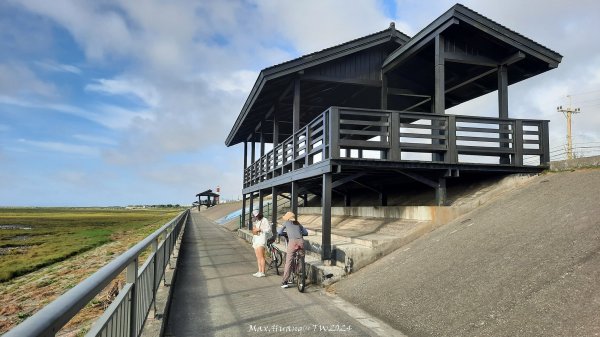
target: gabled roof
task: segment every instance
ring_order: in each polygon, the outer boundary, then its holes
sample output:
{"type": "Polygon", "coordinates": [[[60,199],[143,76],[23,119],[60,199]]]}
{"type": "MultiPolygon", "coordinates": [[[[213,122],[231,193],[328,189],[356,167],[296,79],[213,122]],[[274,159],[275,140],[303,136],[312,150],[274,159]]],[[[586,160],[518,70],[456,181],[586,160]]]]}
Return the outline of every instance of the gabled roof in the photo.
{"type": "Polygon", "coordinates": [[[256,81],[236,121],[225,142],[228,147],[241,141],[239,139],[235,140],[234,138],[240,127],[266,83],[290,74],[331,61],[356,52],[363,50],[394,40],[404,44],[410,37],[395,29],[393,22],[388,29],[378,32],[309,54],[264,69],[260,72],[256,81]]]}
{"type": "Polygon", "coordinates": [[[422,47],[425,43],[450,26],[457,23],[463,22],[469,24],[497,39],[513,46],[523,51],[548,63],[551,68],[555,67],[562,61],[562,55],[484,16],[460,4],[456,4],[418,33],[408,42],[390,54],[384,62],[382,68],[385,73],[403,60],[401,59],[416,49],[422,47]]]}
{"type": "Polygon", "coordinates": [[[219,194],[212,192],[212,190],[210,189],[208,190],[207,190],[203,192],[197,194],[195,195],[199,197],[202,196],[219,196],[219,194]]]}

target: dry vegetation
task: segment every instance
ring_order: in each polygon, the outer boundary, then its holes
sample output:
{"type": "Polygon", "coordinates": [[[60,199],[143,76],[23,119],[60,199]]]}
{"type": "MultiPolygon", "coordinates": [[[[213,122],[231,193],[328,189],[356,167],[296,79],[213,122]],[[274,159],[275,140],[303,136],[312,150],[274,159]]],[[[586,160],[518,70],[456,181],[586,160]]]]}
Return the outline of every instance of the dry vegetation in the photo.
{"type": "MultiPolygon", "coordinates": [[[[51,219],[55,225],[43,227],[44,231],[53,233],[44,236],[45,241],[32,247],[42,246],[43,250],[64,248],[60,262],[56,262],[56,256],[49,256],[47,261],[42,259],[34,264],[25,264],[26,266],[37,265],[34,272],[19,272],[24,275],[0,283],[0,334],[4,333],[77,284],[168,221],[176,216],[180,210],[142,211],[122,211],[107,210],[104,215],[102,209],[80,211],[62,210],[68,225],[61,225],[59,212],[53,209],[51,213],[35,212],[19,217],[26,220],[19,223],[14,211],[0,211],[0,224],[13,223],[31,227],[37,218],[37,224],[49,224],[46,220],[51,219]],[[80,218],[79,225],[73,218],[80,218]],[[72,241],[66,246],[66,241],[72,241]]],[[[83,311],[71,320],[59,334],[61,336],[76,336],[84,334],[117,294],[123,283],[124,274],[111,283],[106,289],[87,305],[83,311]]],[[[0,266],[23,271],[16,266],[22,261],[39,257],[42,253],[35,254],[28,248],[19,253],[12,250],[9,255],[0,253],[0,266]]],[[[16,233],[12,229],[0,231],[0,249],[14,240],[15,236],[22,241],[22,233],[16,233]]]]}

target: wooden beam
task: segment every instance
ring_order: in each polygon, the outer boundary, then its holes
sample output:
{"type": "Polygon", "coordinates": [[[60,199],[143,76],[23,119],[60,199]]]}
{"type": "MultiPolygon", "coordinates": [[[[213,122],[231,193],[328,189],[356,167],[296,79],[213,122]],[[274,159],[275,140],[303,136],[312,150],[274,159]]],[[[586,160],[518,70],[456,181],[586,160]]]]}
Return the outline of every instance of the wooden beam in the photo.
{"type": "Polygon", "coordinates": [[[332,183],[332,188],[336,188],[344,184],[359,178],[367,174],[365,173],[367,172],[360,172],[353,175],[343,178],[339,179],[332,183]]]}
{"type": "Polygon", "coordinates": [[[431,95],[429,94],[422,93],[418,93],[412,90],[408,89],[393,88],[389,87],[388,90],[388,95],[406,96],[415,97],[431,97],[431,95]]]}
{"type": "Polygon", "coordinates": [[[337,78],[328,76],[320,75],[308,75],[304,74],[299,78],[303,81],[314,81],[321,82],[338,83],[356,85],[363,86],[378,87],[382,87],[382,82],[378,80],[357,79],[353,79],[337,78]]]}
{"type": "Polygon", "coordinates": [[[403,109],[403,111],[409,111],[414,108],[426,103],[430,101],[431,101],[431,97],[429,97],[424,100],[419,102],[418,103],[411,106],[407,108],[403,109]]]}
{"type": "Polygon", "coordinates": [[[492,67],[496,67],[501,64],[500,61],[495,60],[485,56],[479,55],[472,55],[464,53],[450,52],[445,52],[444,55],[445,61],[448,62],[467,64],[486,66],[492,67]]]}
{"type": "Polygon", "coordinates": [[[438,183],[434,181],[417,174],[405,172],[400,170],[394,170],[397,172],[404,175],[409,177],[430,187],[435,188],[438,186],[438,183]]]}
{"type": "MultiPolygon", "coordinates": [[[[449,27],[459,23],[459,20],[455,18],[450,18],[433,31],[425,33],[426,35],[424,38],[419,40],[414,37],[404,46],[394,51],[384,62],[382,69],[383,73],[387,73],[388,72],[404,61],[420,51],[426,45],[433,40],[449,27]],[[384,63],[389,60],[389,63],[384,63]]],[[[427,26],[422,32],[423,32],[429,28],[427,26]]]]}
{"type": "Polygon", "coordinates": [[[497,68],[495,68],[482,72],[482,73],[462,82],[452,87],[445,90],[445,93],[451,92],[457,89],[473,82],[479,79],[494,73],[497,72],[497,68]]]}
{"type": "Polygon", "coordinates": [[[357,181],[353,181],[357,184],[363,187],[375,192],[379,194],[380,192],[381,194],[381,191],[369,186],[364,184],[357,181]]]}
{"type": "Polygon", "coordinates": [[[525,58],[526,56],[523,52],[519,51],[514,54],[508,57],[500,62],[501,65],[510,65],[519,61],[525,58]]]}

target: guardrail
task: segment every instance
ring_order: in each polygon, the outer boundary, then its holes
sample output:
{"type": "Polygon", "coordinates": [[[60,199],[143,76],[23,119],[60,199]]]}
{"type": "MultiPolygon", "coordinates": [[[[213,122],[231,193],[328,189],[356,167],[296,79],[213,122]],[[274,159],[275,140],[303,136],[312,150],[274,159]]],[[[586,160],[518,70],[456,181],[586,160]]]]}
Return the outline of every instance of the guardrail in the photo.
{"type": "Polygon", "coordinates": [[[126,270],[126,283],[112,303],[85,336],[139,336],[152,306],[156,304],[155,297],[160,282],[163,277],[177,239],[189,215],[188,209],[102,268],[16,327],[6,333],[3,337],[53,336],[99,293],[124,270],[126,270]],[[152,251],[142,267],[138,268],[139,256],[152,244],[152,251]]]}
{"type": "Polygon", "coordinates": [[[331,107],[244,170],[244,187],[249,187],[295,170],[310,166],[324,160],[349,159],[358,160],[404,162],[411,161],[450,164],[462,164],[475,163],[521,167],[530,164],[524,158],[537,157],[538,163],[531,166],[546,166],[550,160],[548,126],[548,120],[517,119],[422,113],[414,112],[336,107],[331,107]]]}

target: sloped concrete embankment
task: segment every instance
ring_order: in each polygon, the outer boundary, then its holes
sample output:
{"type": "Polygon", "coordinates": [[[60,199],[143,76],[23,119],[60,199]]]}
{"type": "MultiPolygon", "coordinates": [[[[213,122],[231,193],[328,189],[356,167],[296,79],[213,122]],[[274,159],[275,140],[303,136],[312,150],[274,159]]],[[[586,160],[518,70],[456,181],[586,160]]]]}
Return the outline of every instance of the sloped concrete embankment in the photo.
{"type": "Polygon", "coordinates": [[[594,336],[600,334],[600,241],[600,200],[597,196],[600,189],[600,169],[540,175],[521,188],[506,194],[397,250],[336,284],[335,289],[339,295],[368,312],[377,316],[409,336],[594,336]]]}

